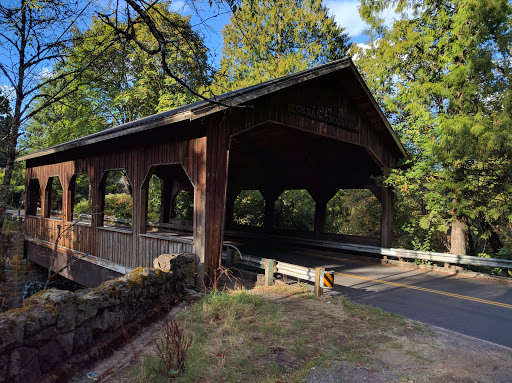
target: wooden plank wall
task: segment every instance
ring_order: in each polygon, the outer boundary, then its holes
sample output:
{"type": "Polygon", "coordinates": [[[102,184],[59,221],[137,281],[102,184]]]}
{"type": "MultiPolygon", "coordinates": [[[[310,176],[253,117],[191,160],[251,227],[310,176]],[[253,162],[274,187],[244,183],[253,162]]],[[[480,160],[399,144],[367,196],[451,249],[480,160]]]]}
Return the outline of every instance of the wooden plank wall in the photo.
{"type": "Polygon", "coordinates": [[[341,87],[335,87],[335,83],[328,79],[324,79],[315,87],[311,87],[306,84],[280,91],[261,99],[257,99],[252,107],[235,110],[230,117],[231,127],[229,133],[234,134],[247,130],[266,122],[272,121],[302,130],[359,146],[364,147],[379,167],[394,167],[400,155],[396,148],[396,144],[390,140],[387,131],[379,130],[369,121],[364,113],[341,87]],[[303,114],[296,112],[296,106],[300,106],[313,108],[320,106],[330,106],[339,111],[339,117],[345,121],[355,121],[355,129],[350,130],[318,119],[310,118],[303,114]]]}
{"type": "MultiPolygon", "coordinates": [[[[169,239],[141,237],[141,228],[135,223],[140,220],[141,194],[141,186],[152,164],[181,163],[194,184],[198,184],[198,179],[204,177],[205,145],[205,139],[192,138],[188,140],[157,142],[150,146],[135,147],[113,150],[106,153],[96,153],[87,158],[28,168],[26,172],[26,188],[31,178],[38,178],[41,186],[41,211],[45,210],[44,191],[50,177],[59,177],[63,188],[63,220],[28,216],[26,222],[26,236],[54,243],[57,236],[57,226],[61,225],[61,231],[66,230],[66,234],[59,240],[59,245],[99,257],[128,267],[151,266],[153,259],[162,253],[193,252],[193,241],[186,243],[169,239]],[[70,195],[67,191],[74,174],[87,174],[93,191],[93,213],[98,215],[101,196],[97,192],[105,172],[114,169],[124,169],[133,187],[133,227],[131,231],[99,228],[94,221],[91,225],[80,223],[67,230],[71,223],[65,219],[70,216],[68,199],[70,195]]],[[[202,193],[196,193],[198,197],[202,193]]]]}

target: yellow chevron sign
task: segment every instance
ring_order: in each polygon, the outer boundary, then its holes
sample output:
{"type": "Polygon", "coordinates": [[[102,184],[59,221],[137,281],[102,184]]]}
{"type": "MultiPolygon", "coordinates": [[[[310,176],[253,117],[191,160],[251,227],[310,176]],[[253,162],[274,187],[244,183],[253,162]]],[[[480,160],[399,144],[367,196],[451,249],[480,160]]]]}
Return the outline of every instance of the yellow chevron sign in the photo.
{"type": "Polygon", "coordinates": [[[322,274],[323,274],[321,277],[322,288],[332,288],[334,285],[334,271],[323,271],[322,274]]]}

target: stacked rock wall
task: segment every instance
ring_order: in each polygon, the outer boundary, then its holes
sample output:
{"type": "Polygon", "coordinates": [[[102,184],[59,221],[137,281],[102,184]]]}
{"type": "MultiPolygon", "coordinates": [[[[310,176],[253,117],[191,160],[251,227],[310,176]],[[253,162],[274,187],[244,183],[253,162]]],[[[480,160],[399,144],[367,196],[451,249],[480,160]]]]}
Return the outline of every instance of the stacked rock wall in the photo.
{"type": "Polygon", "coordinates": [[[24,301],[23,308],[11,310],[0,315],[0,383],[9,382],[35,382],[44,374],[49,372],[72,355],[81,353],[91,347],[96,340],[108,338],[123,325],[148,315],[154,307],[175,302],[184,294],[184,274],[180,268],[185,262],[178,262],[179,256],[172,271],[166,272],[145,268],[138,268],[121,278],[105,282],[97,288],[79,290],[75,292],[56,290],[45,290],[24,301]]]}

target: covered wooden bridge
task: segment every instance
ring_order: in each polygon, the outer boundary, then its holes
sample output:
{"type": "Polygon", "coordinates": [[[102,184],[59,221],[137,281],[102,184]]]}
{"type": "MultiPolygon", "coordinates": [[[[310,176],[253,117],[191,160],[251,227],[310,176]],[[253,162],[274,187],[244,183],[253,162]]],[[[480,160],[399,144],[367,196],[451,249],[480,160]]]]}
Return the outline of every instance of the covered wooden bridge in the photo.
{"type": "Polygon", "coordinates": [[[152,265],[152,260],[162,253],[192,253],[196,255],[198,276],[201,281],[219,267],[226,222],[230,223],[235,197],[243,190],[259,190],[265,200],[264,228],[259,235],[277,234],[274,225],[274,203],[284,189],[306,189],[316,202],[313,238],[322,239],[327,201],[341,188],[368,189],[382,202],[381,236],[373,239],[331,235],[329,239],[391,247],[391,238],[393,195],[386,188],[378,187],[374,179],[407,156],[350,58],[341,60],[220,96],[217,103],[200,102],[132,122],[38,152],[22,156],[17,160],[26,162],[26,257],[44,266],[49,266],[54,248],[57,249],[53,269],[72,263],[62,274],[86,286],[92,286],[129,268],[152,265]],[[109,219],[106,209],[106,196],[113,187],[122,183],[132,202],[129,219],[109,219]],[[83,188],[85,179],[88,186],[89,214],[77,214],[79,187],[83,188]],[[176,218],[176,199],[180,192],[191,207],[189,218],[176,218]],[[159,201],[155,202],[150,190],[152,183],[159,181],[159,201]],[[159,217],[149,216],[158,203],[159,217]],[[118,174],[114,184],[108,178],[118,174]],[[62,197],[55,191],[61,187],[62,197]],[[57,198],[61,206],[55,206],[57,198]]]}

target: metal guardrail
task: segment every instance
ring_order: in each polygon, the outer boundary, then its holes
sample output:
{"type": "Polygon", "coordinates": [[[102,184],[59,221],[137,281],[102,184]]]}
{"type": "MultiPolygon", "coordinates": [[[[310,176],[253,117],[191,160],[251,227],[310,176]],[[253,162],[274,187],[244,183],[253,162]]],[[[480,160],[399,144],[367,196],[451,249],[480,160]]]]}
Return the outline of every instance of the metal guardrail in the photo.
{"type": "Polygon", "coordinates": [[[465,265],[491,267],[495,267],[505,269],[512,269],[512,260],[508,260],[495,258],[484,258],[480,257],[433,252],[419,251],[401,249],[389,248],[383,248],[363,245],[345,244],[340,244],[335,248],[361,253],[366,253],[375,254],[388,257],[423,260],[433,262],[439,262],[458,265],[465,265]]]}
{"type": "Polygon", "coordinates": [[[275,270],[277,273],[285,275],[290,276],[303,280],[313,282],[315,281],[315,269],[305,267],[287,263],[278,261],[276,263],[275,270]]]}
{"type": "Polygon", "coordinates": [[[512,260],[508,260],[495,258],[485,258],[472,256],[433,252],[420,251],[391,248],[384,248],[366,245],[351,244],[345,243],[339,243],[331,241],[325,241],[311,240],[299,238],[285,237],[290,242],[299,245],[304,245],[313,248],[331,249],[336,250],[341,250],[364,254],[373,254],[385,257],[389,257],[409,259],[416,259],[434,262],[438,262],[457,265],[465,265],[489,267],[495,267],[505,269],[512,269],[512,260]]]}
{"type": "MultiPolygon", "coordinates": [[[[279,261],[275,261],[273,272],[285,275],[294,277],[302,280],[314,282],[315,280],[315,269],[279,261]]],[[[234,248],[238,252],[239,256],[238,263],[241,263],[250,266],[263,269],[267,269],[269,259],[248,255],[242,254],[236,246],[229,244],[224,243],[223,246],[234,248]]],[[[270,260],[273,262],[275,260],[270,260]]]]}
{"type": "MultiPolygon", "coordinates": [[[[390,257],[420,259],[436,262],[442,262],[452,264],[461,264],[494,267],[498,267],[506,270],[512,268],[512,261],[492,258],[483,258],[431,252],[425,252],[409,250],[380,248],[371,246],[348,244],[339,244],[339,248],[356,252],[372,253],[390,257]]],[[[249,255],[243,255],[238,248],[230,244],[223,245],[234,248],[239,254],[238,262],[265,270],[265,285],[269,285],[273,284],[273,274],[277,273],[288,276],[294,277],[301,280],[315,283],[315,295],[320,295],[324,292],[321,283],[322,275],[326,273],[323,268],[311,268],[269,259],[257,257],[249,255]]]]}
{"type": "MultiPolygon", "coordinates": [[[[512,270],[512,260],[501,259],[497,258],[485,258],[473,256],[461,255],[457,255],[445,253],[420,251],[392,248],[383,248],[375,246],[343,243],[333,241],[302,238],[291,236],[276,235],[268,234],[264,238],[274,241],[291,245],[298,245],[317,249],[341,251],[347,251],[355,253],[366,254],[373,254],[382,257],[391,257],[401,259],[415,259],[457,265],[468,265],[473,266],[494,267],[512,270]]],[[[258,237],[249,235],[249,237],[254,239],[258,237]]],[[[248,234],[244,232],[244,236],[248,234]]]]}
{"type": "MultiPolygon", "coordinates": [[[[274,273],[280,274],[297,278],[299,280],[313,282],[315,286],[314,291],[316,296],[322,295],[325,287],[332,288],[332,283],[328,286],[323,286],[322,279],[324,278],[325,268],[315,268],[315,269],[288,263],[277,261],[273,259],[268,259],[242,254],[239,249],[232,245],[224,243],[223,246],[234,248],[239,253],[239,257],[236,263],[242,263],[254,267],[265,269],[265,286],[271,286],[274,282],[274,273]]],[[[228,264],[234,263],[234,259],[229,259],[230,255],[228,253],[228,264]]],[[[334,282],[334,276],[331,272],[332,276],[332,282],[334,282]]]]}

